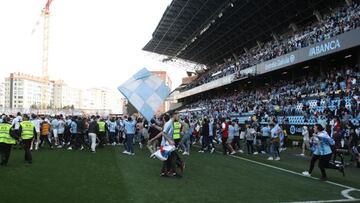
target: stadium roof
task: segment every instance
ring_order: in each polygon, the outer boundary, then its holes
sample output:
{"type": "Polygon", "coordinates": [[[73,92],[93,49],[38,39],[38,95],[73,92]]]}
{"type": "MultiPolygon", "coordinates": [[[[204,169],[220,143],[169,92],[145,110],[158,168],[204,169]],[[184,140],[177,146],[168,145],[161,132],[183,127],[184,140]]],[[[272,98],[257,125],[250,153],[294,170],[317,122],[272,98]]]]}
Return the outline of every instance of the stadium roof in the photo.
{"type": "Polygon", "coordinates": [[[171,4],[166,9],[161,20],[153,33],[152,38],[146,45],[143,50],[169,56],[169,58],[179,58],[202,64],[213,65],[233,56],[233,53],[237,54],[243,52],[244,48],[251,48],[257,45],[257,41],[264,42],[271,40],[271,33],[282,33],[287,30],[290,30],[289,25],[294,22],[297,25],[302,25],[310,20],[315,20],[314,11],[316,10],[321,13],[326,12],[340,4],[345,4],[344,0],[251,0],[173,0],[171,4]]]}

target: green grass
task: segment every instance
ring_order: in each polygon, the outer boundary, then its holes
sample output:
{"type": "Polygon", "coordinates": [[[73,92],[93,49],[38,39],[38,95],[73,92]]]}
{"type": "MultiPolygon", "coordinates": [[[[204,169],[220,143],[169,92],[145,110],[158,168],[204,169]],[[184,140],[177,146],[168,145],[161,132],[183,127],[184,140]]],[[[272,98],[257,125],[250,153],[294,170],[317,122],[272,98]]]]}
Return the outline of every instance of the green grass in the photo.
{"type": "MultiPolygon", "coordinates": [[[[121,154],[122,147],[109,147],[99,150],[96,154],[92,154],[87,151],[43,150],[33,153],[34,164],[30,165],[23,163],[23,150],[13,150],[8,167],[0,167],[0,202],[8,203],[15,202],[135,202],[281,202],[338,199],[344,199],[340,193],[343,188],[319,181],[281,171],[216,153],[211,155],[197,153],[195,147],[190,157],[185,157],[186,169],[183,178],[166,178],[158,176],[162,164],[158,159],[149,159],[149,152],[144,149],[136,149],[136,155],[132,157],[121,154]]],[[[294,155],[298,150],[288,150],[282,154],[282,160],[278,162],[272,161],[267,161],[265,156],[241,155],[239,156],[298,172],[306,170],[308,166],[308,160],[294,155]]],[[[347,168],[347,177],[342,177],[338,171],[328,170],[328,177],[332,181],[353,187],[360,188],[359,168],[347,168]]],[[[318,168],[315,168],[314,176],[319,176],[318,168]]],[[[360,193],[350,193],[355,197],[360,197],[360,193]]]]}

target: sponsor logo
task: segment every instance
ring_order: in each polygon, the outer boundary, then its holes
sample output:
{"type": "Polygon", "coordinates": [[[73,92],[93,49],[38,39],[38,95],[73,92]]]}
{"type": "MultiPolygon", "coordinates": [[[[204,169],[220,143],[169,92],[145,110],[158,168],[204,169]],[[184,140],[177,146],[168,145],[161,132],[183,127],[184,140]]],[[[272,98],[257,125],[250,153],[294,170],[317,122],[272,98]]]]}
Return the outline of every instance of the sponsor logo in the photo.
{"type": "Polygon", "coordinates": [[[272,69],[279,68],[281,66],[283,66],[294,63],[296,59],[295,55],[289,55],[291,56],[282,57],[278,59],[275,59],[273,62],[265,64],[264,67],[265,65],[265,70],[268,71],[272,69]]]}
{"type": "Polygon", "coordinates": [[[314,47],[310,48],[309,53],[309,55],[310,57],[319,55],[330,51],[333,50],[337,49],[341,47],[340,41],[337,38],[336,40],[332,40],[328,42],[320,44],[314,47]]]}
{"type": "Polygon", "coordinates": [[[302,126],[298,126],[292,125],[289,127],[289,131],[291,135],[300,134],[301,136],[302,130],[302,126]]]}
{"type": "Polygon", "coordinates": [[[290,125],[290,132],[291,134],[295,134],[296,132],[296,128],[293,124],[291,127],[290,125]]]}

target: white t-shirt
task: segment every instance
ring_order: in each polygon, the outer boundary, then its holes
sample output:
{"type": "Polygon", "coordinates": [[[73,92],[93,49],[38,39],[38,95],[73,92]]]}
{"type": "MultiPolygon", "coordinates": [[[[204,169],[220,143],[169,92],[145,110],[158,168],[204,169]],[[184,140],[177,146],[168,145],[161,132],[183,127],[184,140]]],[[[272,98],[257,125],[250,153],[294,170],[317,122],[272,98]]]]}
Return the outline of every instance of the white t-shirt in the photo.
{"type": "Polygon", "coordinates": [[[40,133],[40,125],[42,121],[41,119],[34,119],[36,120],[32,120],[32,122],[35,127],[36,132],[39,133],[40,133]]]}
{"type": "Polygon", "coordinates": [[[58,123],[58,134],[64,134],[65,128],[65,122],[63,120],[59,120],[58,123]]]}
{"type": "Polygon", "coordinates": [[[303,136],[303,140],[305,141],[309,141],[310,139],[309,135],[309,131],[305,130],[307,131],[303,130],[302,134],[303,136]]]}
{"type": "Polygon", "coordinates": [[[20,122],[22,122],[22,117],[21,116],[17,116],[17,117],[13,119],[12,124],[13,125],[15,130],[18,130],[20,127],[20,122]]]}
{"type": "Polygon", "coordinates": [[[278,131],[282,130],[281,129],[277,123],[274,127],[274,128],[271,129],[271,138],[275,138],[279,137],[278,132],[278,131]]]}

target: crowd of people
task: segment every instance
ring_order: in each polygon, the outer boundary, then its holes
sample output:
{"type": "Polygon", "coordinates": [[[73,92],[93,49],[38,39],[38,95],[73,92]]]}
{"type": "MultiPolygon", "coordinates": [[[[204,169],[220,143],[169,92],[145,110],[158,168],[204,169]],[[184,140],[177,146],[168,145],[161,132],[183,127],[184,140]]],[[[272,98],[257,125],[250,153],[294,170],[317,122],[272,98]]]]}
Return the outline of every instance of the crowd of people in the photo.
{"type": "MultiPolygon", "coordinates": [[[[214,153],[218,145],[222,147],[223,155],[232,155],[245,152],[255,155],[260,153],[269,155],[268,160],[279,161],[281,151],[286,150],[288,133],[274,117],[268,124],[262,125],[255,117],[243,124],[236,119],[232,119],[228,117],[216,117],[179,115],[176,111],[170,114],[165,114],[160,117],[154,117],[149,123],[140,117],[132,116],[104,119],[98,116],[82,117],[61,115],[50,117],[23,114],[19,113],[15,116],[2,115],[0,122],[0,149],[1,165],[7,165],[12,148],[18,145],[25,150],[25,162],[30,164],[33,162],[32,151],[41,151],[46,143],[50,149],[56,148],[66,150],[82,150],[87,149],[94,154],[97,148],[110,147],[118,145],[123,145],[125,149],[123,153],[131,156],[135,156],[134,145],[139,143],[139,148],[148,147],[152,157],[158,153],[162,157],[163,165],[160,176],[177,176],[182,173],[185,167],[185,163],[177,152],[182,152],[183,156],[190,156],[190,147],[195,144],[200,144],[201,148],[198,153],[214,153]],[[165,149],[169,146],[173,148],[165,149]]],[[[303,151],[301,155],[309,154],[306,149],[311,152],[312,158],[309,169],[304,175],[310,176],[315,162],[319,160],[319,165],[322,175],[322,179],[326,179],[325,168],[332,168],[344,173],[343,153],[336,150],[348,146],[351,152],[351,158],[360,168],[359,143],[360,130],[357,128],[349,132],[345,141],[342,136],[343,122],[336,122],[331,136],[327,133],[326,126],[315,124],[314,128],[309,129],[305,126],[303,130],[303,151]],[[341,162],[337,162],[337,157],[341,157],[341,162]],[[329,162],[332,156],[334,161],[329,162]]]]}
{"type": "Polygon", "coordinates": [[[273,59],[277,57],[297,50],[325,40],[348,31],[358,28],[360,25],[360,5],[354,3],[335,10],[331,13],[323,16],[321,20],[310,25],[302,28],[289,35],[281,35],[278,40],[269,41],[260,46],[255,47],[240,55],[237,60],[233,59],[224,63],[215,68],[200,75],[198,79],[189,84],[185,89],[190,89],[220,78],[235,73],[241,76],[240,71],[263,62],[273,59]]]}
{"type": "Polygon", "coordinates": [[[343,173],[344,152],[349,153],[350,162],[354,162],[360,168],[359,144],[360,130],[359,122],[360,118],[360,87],[359,83],[360,75],[359,65],[350,66],[346,65],[329,69],[323,74],[307,74],[311,76],[300,76],[283,80],[277,80],[268,84],[256,84],[252,87],[206,96],[202,95],[195,103],[189,104],[182,110],[183,116],[189,119],[194,141],[202,142],[202,149],[198,152],[202,153],[207,150],[213,153],[214,143],[223,144],[224,153],[233,154],[246,152],[250,154],[269,154],[269,160],[280,160],[280,153],[289,146],[288,137],[289,133],[286,127],[289,123],[288,117],[295,116],[302,116],[305,122],[297,125],[302,125],[301,156],[305,156],[308,149],[312,152],[312,161],[308,171],[303,175],[310,175],[316,161],[321,159],[321,171],[325,180],[326,174],[323,169],[327,167],[339,169],[343,173]],[[325,151],[318,151],[316,147],[320,140],[324,140],[332,148],[325,151]],[[329,157],[333,157],[329,165],[328,163],[329,157]],[[241,122],[237,119],[242,118],[247,118],[241,122]],[[209,131],[207,126],[211,126],[212,132],[209,131]],[[228,134],[224,138],[224,130],[228,134]],[[316,135],[320,133],[320,138],[316,135]]]}
{"type": "MultiPolygon", "coordinates": [[[[25,152],[25,163],[33,164],[32,151],[40,151],[44,148],[62,150],[87,150],[95,154],[97,148],[111,147],[123,144],[124,148],[123,154],[134,156],[134,145],[139,144],[139,148],[146,146],[152,154],[161,149],[165,144],[173,143],[175,140],[177,147],[180,142],[180,124],[174,120],[178,121],[177,113],[171,116],[166,114],[161,117],[154,117],[149,123],[138,115],[119,117],[115,117],[103,118],[99,116],[66,116],[62,115],[50,116],[29,115],[18,112],[16,116],[2,114],[0,118],[0,165],[7,165],[13,148],[22,148],[25,152]]],[[[181,174],[180,171],[176,173],[176,169],[184,170],[185,164],[174,150],[172,151],[164,162],[164,165],[161,171],[161,176],[173,176],[181,174]]]]}
{"type": "Polygon", "coordinates": [[[254,87],[223,92],[217,96],[214,94],[186,106],[189,111],[182,111],[180,116],[176,113],[169,115],[165,114],[160,117],[155,117],[148,122],[139,116],[108,117],[92,116],[73,116],[59,115],[51,116],[19,113],[15,116],[2,114],[0,118],[0,143],[1,165],[7,165],[12,148],[20,147],[25,150],[25,160],[28,164],[33,162],[32,151],[40,151],[46,148],[61,150],[87,150],[93,153],[97,152],[99,148],[122,145],[124,149],[123,154],[131,156],[135,156],[134,145],[139,145],[139,148],[147,147],[152,157],[157,157],[164,161],[161,172],[161,176],[175,176],[182,173],[185,164],[178,153],[189,157],[191,146],[199,144],[200,148],[199,153],[212,153],[221,146],[225,155],[233,155],[237,153],[260,154],[268,154],[268,160],[281,161],[280,155],[290,144],[288,140],[288,132],[285,126],[290,123],[287,117],[297,115],[303,116],[307,125],[303,126],[302,135],[303,135],[301,156],[312,155],[312,160],[308,171],[303,175],[310,175],[317,160],[321,161],[321,169],[324,180],[326,177],[325,168],[335,168],[344,173],[344,151],[350,153],[350,160],[360,166],[359,145],[360,127],[352,121],[360,119],[360,108],[359,88],[360,70],[358,65],[350,66],[346,65],[329,69],[323,74],[310,74],[296,78],[277,80],[266,85],[254,83],[254,87]],[[242,122],[238,118],[242,116],[249,118],[242,122]],[[190,111],[192,109],[203,109],[199,111],[190,111]],[[315,101],[315,106],[308,101],[315,101]],[[174,148],[166,149],[172,144],[174,148]],[[308,123],[312,119],[315,123],[308,123]],[[332,160],[329,162],[330,152],[332,160]],[[326,146],[321,145],[325,142],[326,146]]]}
{"type": "Polygon", "coordinates": [[[222,94],[218,96],[205,97],[192,104],[188,104],[185,109],[203,109],[203,110],[191,113],[194,117],[199,115],[216,118],[220,118],[231,117],[231,115],[256,115],[260,121],[269,122],[272,117],[278,117],[283,116],[285,122],[287,116],[303,116],[306,122],[310,120],[317,122],[326,118],[326,124],[330,124],[331,120],[336,117],[343,119],[345,123],[349,123],[354,119],[360,119],[359,105],[360,85],[359,86],[360,72],[359,65],[354,66],[341,66],[330,70],[326,74],[308,77],[302,76],[294,80],[290,79],[276,81],[266,84],[261,84],[255,87],[247,88],[222,94]],[[309,101],[314,101],[311,105],[309,101]]]}

